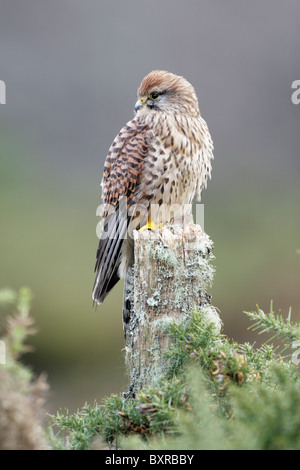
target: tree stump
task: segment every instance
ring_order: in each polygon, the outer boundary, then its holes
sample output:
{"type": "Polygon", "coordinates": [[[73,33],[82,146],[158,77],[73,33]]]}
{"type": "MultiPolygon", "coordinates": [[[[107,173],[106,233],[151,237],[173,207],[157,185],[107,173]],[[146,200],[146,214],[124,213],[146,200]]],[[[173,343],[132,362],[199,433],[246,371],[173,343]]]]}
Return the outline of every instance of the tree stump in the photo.
{"type": "Polygon", "coordinates": [[[163,353],[169,343],[170,339],[166,333],[167,329],[171,322],[184,322],[191,311],[199,310],[220,329],[221,323],[219,316],[215,308],[210,305],[211,295],[206,291],[212,284],[214,269],[210,263],[214,257],[212,253],[213,244],[208,235],[204,233],[199,225],[194,225],[192,216],[185,216],[184,219],[175,220],[173,224],[163,226],[154,231],[134,231],[134,265],[130,274],[130,289],[124,293],[125,297],[130,300],[132,307],[125,343],[126,355],[126,363],[129,370],[130,382],[130,391],[141,389],[146,385],[154,385],[165,370],[168,365],[163,353]]]}

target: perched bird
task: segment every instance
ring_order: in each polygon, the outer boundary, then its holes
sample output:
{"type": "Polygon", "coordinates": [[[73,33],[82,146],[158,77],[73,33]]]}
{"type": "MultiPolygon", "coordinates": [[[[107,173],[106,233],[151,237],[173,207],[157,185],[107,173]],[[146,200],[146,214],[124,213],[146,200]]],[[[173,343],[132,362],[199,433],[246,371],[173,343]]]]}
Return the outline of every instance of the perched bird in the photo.
{"type": "MultiPolygon", "coordinates": [[[[158,216],[160,208],[174,206],[180,208],[191,204],[195,196],[200,200],[202,189],[206,187],[207,181],[211,176],[211,161],[213,157],[213,143],[206,123],[201,116],[195,91],[192,85],[183,77],[164,71],[152,71],[142,81],[137,92],[137,101],[135,107],[135,116],[120,131],[111,146],[105,162],[102,183],[102,231],[97,252],[95,269],[96,275],[93,292],[93,300],[100,305],[119,279],[125,277],[126,290],[126,274],[133,263],[133,244],[129,232],[134,229],[154,228],[159,221],[158,216]]],[[[130,308],[124,304],[123,314],[124,328],[129,320],[128,315],[130,308]]]]}

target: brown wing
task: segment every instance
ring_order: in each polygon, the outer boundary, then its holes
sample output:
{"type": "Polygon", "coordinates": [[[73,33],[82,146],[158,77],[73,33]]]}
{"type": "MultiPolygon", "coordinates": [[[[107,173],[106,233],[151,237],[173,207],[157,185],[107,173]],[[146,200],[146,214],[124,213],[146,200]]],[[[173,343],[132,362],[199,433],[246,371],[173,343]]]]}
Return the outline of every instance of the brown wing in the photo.
{"type": "Polygon", "coordinates": [[[117,206],[122,196],[125,196],[128,200],[127,208],[131,204],[136,202],[137,191],[143,170],[144,162],[148,152],[150,144],[150,133],[146,125],[142,124],[139,120],[133,120],[123,128],[115,139],[111,147],[105,162],[102,184],[103,191],[102,195],[103,201],[103,215],[105,216],[117,206]]]}
{"type": "Polygon", "coordinates": [[[112,144],[105,162],[102,184],[102,193],[103,207],[102,214],[104,221],[102,233],[97,251],[95,268],[96,276],[93,293],[93,300],[100,304],[120,278],[118,271],[122,255],[122,248],[130,219],[128,212],[129,206],[137,202],[140,184],[143,172],[144,162],[150,148],[151,134],[146,125],[141,122],[140,117],[129,122],[119,133],[112,144]]]}

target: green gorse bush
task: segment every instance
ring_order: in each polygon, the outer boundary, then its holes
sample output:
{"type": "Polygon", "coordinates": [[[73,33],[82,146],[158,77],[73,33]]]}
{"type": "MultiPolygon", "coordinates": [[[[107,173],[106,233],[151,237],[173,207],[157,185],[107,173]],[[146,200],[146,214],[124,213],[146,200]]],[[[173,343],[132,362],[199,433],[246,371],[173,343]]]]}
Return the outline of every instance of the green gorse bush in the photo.
{"type": "MultiPolygon", "coordinates": [[[[167,332],[173,339],[172,344],[166,352],[170,368],[155,387],[147,387],[136,394],[135,398],[123,398],[121,394],[106,397],[101,404],[87,405],[71,416],[67,410],[51,417],[53,424],[59,427],[60,440],[63,436],[64,448],[73,449],[106,448],[167,450],[174,449],[300,449],[300,387],[296,364],[291,359],[291,354],[282,355],[272,344],[266,344],[259,348],[249,344],[241,344],[231,341],[206,320],[201,311],[191,313],[188,320],[179,325],[174,323],[167,332]]],[[[255,330],[270,332],[283,339],[285,353],[292,342],[300,339],[299,323],[292,323],[290,312],[285,320],[281,314],[275,315],[272,304],[270,312],[265,314],[261,309],[246,313],[252,322],[255,330]]]]}

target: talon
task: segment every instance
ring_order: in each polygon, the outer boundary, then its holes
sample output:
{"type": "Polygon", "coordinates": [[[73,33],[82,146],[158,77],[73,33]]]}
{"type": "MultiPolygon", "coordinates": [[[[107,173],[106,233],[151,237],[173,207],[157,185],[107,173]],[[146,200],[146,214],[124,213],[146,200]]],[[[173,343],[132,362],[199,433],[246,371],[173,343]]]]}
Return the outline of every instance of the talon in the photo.
{"type": "Polygon", "coordinates": [[[151,221],[148,221],[147,224],[140,228],[139,231],[149,230],[154,231],[158,229],[156,228],[163,226],[163,224],[161,223],[158,225],[151,221]]]}

